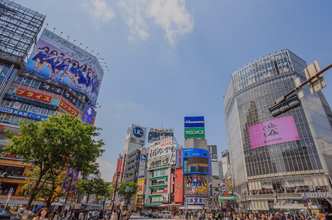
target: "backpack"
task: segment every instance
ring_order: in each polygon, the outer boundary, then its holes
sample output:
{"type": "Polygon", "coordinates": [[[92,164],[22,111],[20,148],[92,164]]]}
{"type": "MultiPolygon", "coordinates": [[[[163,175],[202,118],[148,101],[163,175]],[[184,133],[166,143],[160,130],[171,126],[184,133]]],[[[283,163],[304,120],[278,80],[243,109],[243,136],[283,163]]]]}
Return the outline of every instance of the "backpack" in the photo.
{"type": "Polygon", "coordinates": [[[218,218],[219,217],[219,213],[218,212],[215,216],[215,218],[218,218]]]}

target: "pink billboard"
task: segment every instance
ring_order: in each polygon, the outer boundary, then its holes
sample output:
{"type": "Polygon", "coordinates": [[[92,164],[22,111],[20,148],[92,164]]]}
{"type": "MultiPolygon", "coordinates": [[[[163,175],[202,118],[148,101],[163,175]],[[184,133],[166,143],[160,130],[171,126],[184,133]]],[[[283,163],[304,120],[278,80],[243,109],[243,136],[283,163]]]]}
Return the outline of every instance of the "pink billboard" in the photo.
{"type": "Polygon", "coordinates": [[[299,140],[299,136],[296,127],[293,116],[288,116],[279,118],[263,122],[249,127],[249,132],[251,143],[252,149],[260,147],[265,146],[286,142],[299,140]]]}

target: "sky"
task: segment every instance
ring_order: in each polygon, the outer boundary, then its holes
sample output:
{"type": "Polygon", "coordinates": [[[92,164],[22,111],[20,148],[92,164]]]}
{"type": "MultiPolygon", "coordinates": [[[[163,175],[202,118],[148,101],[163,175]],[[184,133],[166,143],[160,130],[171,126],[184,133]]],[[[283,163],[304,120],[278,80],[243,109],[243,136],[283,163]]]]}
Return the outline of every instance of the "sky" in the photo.
{"type": "MultiPolygon", "coordinates": [[[[309,64],[316,59],[322,68],[332,63],[332,0],[315,1],[309,0],[273,0],[267,1],[253,0],[123,0],[17,0],[14,2],[47,15],[44,26],[72,42],[78,45],[82,42],[82,48],[104,60],[105,72],[98,100],[99,105],[95,126],[103,129],[100,136],[105,143],[103,156],[98,160],[103,179],[111,181],[115,170],[118,155],[123,152],[127,127],[132,124],[148,127],[174,128],[174,134],[179,144],[184,145],[184,116],[204,116],[207,144],[217,144],[219,159],[220,152],[227,149],[227,140],[223,100],[231,74],[240,67],[257,58],[282,49],[288,49],[303,59],[309,64]]],[[[332,104],[332,69],[324,74],[327,87],[323,91],[329,103],[332,104]]]]}

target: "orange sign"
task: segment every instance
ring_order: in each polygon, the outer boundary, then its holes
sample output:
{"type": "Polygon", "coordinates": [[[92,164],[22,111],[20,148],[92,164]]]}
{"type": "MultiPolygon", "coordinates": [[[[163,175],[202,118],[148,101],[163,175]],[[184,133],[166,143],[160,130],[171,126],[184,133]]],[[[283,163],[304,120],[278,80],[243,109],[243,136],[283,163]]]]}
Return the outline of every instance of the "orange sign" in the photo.
{"type": "Polygon", "coordinates": [[[67,104],[62,100],[60,100],[59,106],[66,111],[71,114],[77,117],[78,116],[78,112],[67,104]]]}
{"type": "Polygon", "coordinates": [[[21,88],[17,91],[16,95],[24,97],[35,100],[47,103],[50,103],[51,101],[52,97],[45,95],[39,94],[35,92],[25,90],[21,88]]]}
{"type": "Polygon", "coordinates": [[[175,177],[174,194],[174,199],[175,203],[183,203],[184,200],[183,195],[183,173],[182,168],[178,169],[175,169],[175,177]]]}

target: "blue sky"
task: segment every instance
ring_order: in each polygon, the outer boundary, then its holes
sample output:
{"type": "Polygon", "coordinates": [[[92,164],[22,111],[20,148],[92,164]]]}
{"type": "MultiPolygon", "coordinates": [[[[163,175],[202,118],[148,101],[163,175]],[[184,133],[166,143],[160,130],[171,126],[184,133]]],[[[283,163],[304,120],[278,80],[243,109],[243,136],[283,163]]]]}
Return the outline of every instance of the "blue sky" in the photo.
{"type": "MultiPolygon", "coordinates": [[[[116,158],[123,150],[127,126],[132,123],[148,127],[171,127],[175,129],[175,136],[181,145],[184,140],[183,116],[200,115],[205,116],[206,136],[208,144],[218,144],[218,154],[227,148],[227,141],[223,105],[223,98],[231,75],[236,69],[257,58],[275,51],[287,48],[309,63],[317,59],[322,69],[332,62],[332,27],[332,1],[328,0],[315,1],[307,0],[276,0],[272,1],[252,0],[216,0],[212,1],[194,0],[76,0],[32,0],[16,0],[17,3],[47,15],[44,27],[48,24],[48,28],[65,37],[70,36],[69,40],[78,45],[82,43],[82,47],[104,59],[109,70],[105,72],[98,100],[100,106],[95,125],[103,129],[100,136],[106,142],[106,151],[100,161],[102,177],[107,180],[111,180],[116,164],[116,158]]],[[[332,70],[324,75],[327,85],[323,92],[332,105],[332,70]]]]}

